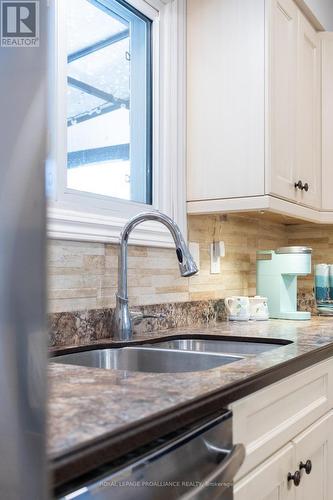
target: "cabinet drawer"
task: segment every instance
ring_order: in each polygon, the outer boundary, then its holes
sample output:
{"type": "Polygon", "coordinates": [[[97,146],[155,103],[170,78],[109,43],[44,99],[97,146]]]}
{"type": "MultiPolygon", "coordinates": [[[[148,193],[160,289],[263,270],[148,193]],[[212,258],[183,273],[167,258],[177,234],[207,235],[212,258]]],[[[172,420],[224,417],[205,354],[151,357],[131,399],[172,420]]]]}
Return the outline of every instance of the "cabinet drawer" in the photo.
{"type": "Polygon", "coordinates": [[[234,500],[281,500],[294,499],[294,489],[288,488],[287,477],[287,471],[293,470],[293,446],[288,444],[249,474],[234,485],[234,500]]]}
{"type": "Polygon", "coordinates": [[[246,448],[246,459],[235,480],[237,480],[275,452],[308,426],[323,415],[333,407],[332,366],[331,359],[299,372],[230,405],[233,412],[233,439],[235,443],[243,443],[246,448]]]}

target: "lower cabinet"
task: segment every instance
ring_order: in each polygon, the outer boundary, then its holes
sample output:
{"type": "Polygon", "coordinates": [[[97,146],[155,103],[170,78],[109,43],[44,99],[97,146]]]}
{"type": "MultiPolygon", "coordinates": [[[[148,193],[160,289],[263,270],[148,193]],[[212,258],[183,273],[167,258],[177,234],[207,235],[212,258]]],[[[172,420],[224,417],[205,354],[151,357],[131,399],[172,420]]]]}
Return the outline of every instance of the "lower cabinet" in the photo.
{"type": "Polygon", "coordinates": [[[333,500],[333,411],[330,411],[294,438],[287,444],[237,482],[234,486],[234,500],[333,500]]]}
{"type": "Polygon", "coordinates": [[[296,500],[333,500],[333,412],[330,412],[292,440],[295,454],[295,459],[296,469],[301,469],[301,480],[299,486],[295,488],[296,500]]]}
{"type": "Polygon", "coordinates": [[[293,493],[288,484],[287,477],[288,471],[293,469],[293,446],[289,444],[271,457],[248,474],[244,478],[234,485],[234,500],[281,500],[294,498],[293,493]]]}

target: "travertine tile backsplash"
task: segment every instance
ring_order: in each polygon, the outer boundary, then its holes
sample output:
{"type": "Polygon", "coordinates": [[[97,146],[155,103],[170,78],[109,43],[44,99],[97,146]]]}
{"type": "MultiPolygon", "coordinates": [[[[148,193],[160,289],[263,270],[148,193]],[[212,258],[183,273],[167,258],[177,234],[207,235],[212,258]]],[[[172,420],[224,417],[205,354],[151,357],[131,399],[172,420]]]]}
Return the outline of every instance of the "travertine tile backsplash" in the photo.
{"type": "MultiPolygon", "coordinates": [[[[333,225],[303,224],[301,225],[287,226],[288,245],[305,245],[313,248],[312,263],[312,268],[314,269],[315,264],[322,263],[333,264],[333,225]]],[[[299,286],[303,291],[311,292],[313,287],[313,274],[305,277],[299,277],[299,286]]]]}
{"type": "MultiPolygon", "coordinates": [[[[189,240],[200,242],[200,274],[189,279],[180,278],[174,249],[166,249],[129,246],[129,272],[128,276],[131,305],[140,305],[224,298],[231,294],[255,294],[255,262],[257,249],[275,248],[286,244],[294,234],[287,226],[267,220],[230,215],[226,218],[212,215],[189,217],[189,240]],[[226,256],[221,261],[221,274],[211,276],[209,251],[210,243],[214,240],[224,240],[226,248],[226,256]]],[[[114,306],[117,281],[117,246],[97,243],[50,240],[48,261],[49,289],[49,312],[78,311],[88,309],[100,309],[114,306]]],[[[331,239],[333,245],[333,229],[331,229],[331,239]]]]}
{"type": "MultiPolygon", "coordinates": [[[[117,246],[94,243],[55,241],[49,241],[49,311],[54,312],[104,308],[114,306],[117,281],[117,246]]],[[[132,304],[150,304],[158,302],[184,301],[188,299],[188,279],[180,278],[175,254],[172,249],[162,249],[130,246],[129,249],[128,272],[129,292],[132,304]]]]}
{"type": "Polygon", "coordinates": [[[216,216],[197,216],[189,218],[189,240],[200,242],[200,271],[199,275],[192,277],[189,286],[190,300],[201,300],[225,297],[229,295],[255,295],[256,251],[260,249],[275,248],[287,243],[285,228],[283,224],[274,223],[270,221],[233,215],[229,215],[224,222],[224,217],[216,216]],[[214,275],[210,273],[210,244],[213,240],[225,242],[226,256],[221,259],[221,274],[214,275]]]}
{"type": "MultiPolygon", "coordinates": [[[[199,300],[218,299],[232,294],[255,295],[255,270],[256,250],[274,248],[284,245],[307,245],[313,247],[313,264],[321,262],[333,263],[333,226],[320,226],[312,224],[286,225],[263,219],[232,215],[225,217],[211,215],[189,217],[189,239],[200,243],[200,274],[189,279],[180,278],[174,249],[167,249],[129,246],[129,270],[128,277],[131,305],[141,305],[199,300]],[[213,240],[225,242],[226,256],[221,259],[221,274],[214,275],[210,274],[210,244],[213,240]]],[[[101,309],[114,306],[117,281],[117,246],[99,243],[49,240],[48,270],[49,280],[49,312],[81,311],[88,309],[101,309]]],[[[303,290],[311,293],[313,285],[313,276],[299,278],[299,287],[303,290]]]]}

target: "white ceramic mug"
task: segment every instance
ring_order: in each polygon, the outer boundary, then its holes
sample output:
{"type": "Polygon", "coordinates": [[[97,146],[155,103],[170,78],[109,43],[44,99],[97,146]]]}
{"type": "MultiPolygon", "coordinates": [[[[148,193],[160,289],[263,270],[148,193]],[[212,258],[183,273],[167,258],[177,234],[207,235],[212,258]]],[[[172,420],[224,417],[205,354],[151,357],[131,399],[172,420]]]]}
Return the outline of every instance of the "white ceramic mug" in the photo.
{"type": "Polygon", "coordinates": [[[267,297],[255,296],[249,298],[250,306],[250,319],[259,321],[262,320],[268,320],[269,318],[268,301],[267,297]]]}
{"type": "Polygon", "coordinates": [[[225,304],[227,311],[229,320],[238,321],[248,321],[250,318],[250,305],[249,298],[244,296],[234,296],[225,298],[225,304]]]}

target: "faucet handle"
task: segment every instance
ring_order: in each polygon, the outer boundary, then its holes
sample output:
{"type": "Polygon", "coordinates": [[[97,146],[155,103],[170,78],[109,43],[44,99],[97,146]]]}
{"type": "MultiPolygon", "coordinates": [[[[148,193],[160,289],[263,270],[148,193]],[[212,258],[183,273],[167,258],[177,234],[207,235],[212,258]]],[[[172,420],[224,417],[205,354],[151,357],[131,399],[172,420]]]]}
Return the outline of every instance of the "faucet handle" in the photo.
{"type": "Polygon", "coordinates": [[[159,313],[145,314],[139,311],[130,311],[131,317],[133,323],[140,323],[145,319],[151,319],[149,318],[156,319],[165,319],[166,317],[166,315],[162,313],[159,313]]]}

